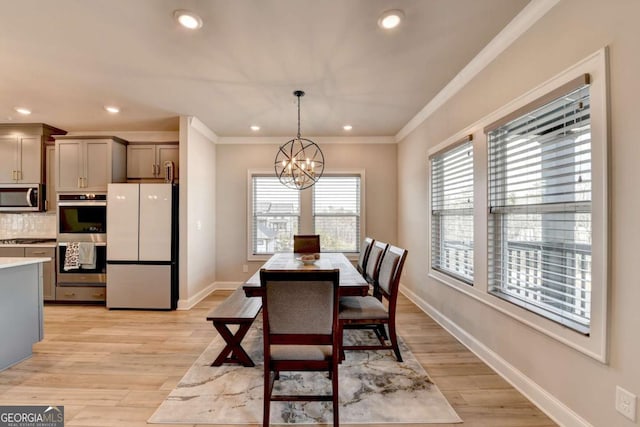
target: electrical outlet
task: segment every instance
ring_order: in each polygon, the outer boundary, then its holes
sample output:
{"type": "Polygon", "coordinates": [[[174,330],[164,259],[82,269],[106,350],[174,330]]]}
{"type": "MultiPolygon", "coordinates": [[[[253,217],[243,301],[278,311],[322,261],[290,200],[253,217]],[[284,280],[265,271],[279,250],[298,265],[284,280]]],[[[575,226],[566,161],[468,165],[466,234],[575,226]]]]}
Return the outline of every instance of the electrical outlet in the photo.
{"type": "Polygon", "coordinates": [[[616,388],[616,401],[615,406],[617,411],[632,421],[635,421],[636,417],[636,396],[628,391],[618,386],[616,388]]]}
{"type": "Polygon", "coordinates": [[[244,264],[242,267],[242,271],[243,273],[247,273],[248,271],[248,265],[244,264]]]}

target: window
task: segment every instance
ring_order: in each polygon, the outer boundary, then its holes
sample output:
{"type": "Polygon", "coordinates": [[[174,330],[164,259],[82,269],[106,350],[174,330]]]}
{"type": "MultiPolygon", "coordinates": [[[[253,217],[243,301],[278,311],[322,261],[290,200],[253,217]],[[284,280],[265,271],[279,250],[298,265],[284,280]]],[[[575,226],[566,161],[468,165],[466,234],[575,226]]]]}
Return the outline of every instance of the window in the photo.
{"type": "Polygon", "coordinates": [[[471,135],[446,150],[431,157],[431,264],[432,268],[471,284],[473,283],[473,264],[474,260],[473,243],[473,152],[472,139],[471,135]]]}
{"type": "Polygon", "coordinates": [[[293,251],[293,234],[320,234],[322,251],[351,253],[355,254],[359,252],[361,238],[364,234],[363,190],[364,186],[364,171],[354,172],[325,172],[321,179],[310,189],[302,191],[286,188],[273,173],[248,171],[248,260],[263,260],[273,253],[293,251]]]}
{"type": "Polygon", "coordinates": [[[251,237],[253,254],[272,254],[276,252],[292,251],[293,235],[298,233],[300,218],[300,196],[299,191],[288,188],[281,184],[277,177],[254,175],[252,179],[252,214],[251,237]]]}
{"type": "Polygon", "coordinates": [[[489,205],[488,228],[489,258],[489,292],[506,300],[585,334],[590,332],[592,258],[591,249],[592,221],[591,124],[589,75],[584,75],[486,128],[489,160],[488,177],[489,205]]]}
{"type": "Polygon", "coordinates": [[[313,187],[313,204],[314,234],[321,235],[321,245],[322,251],[331,252],[358,252],[360,240],[360,175],[351,176],[323,176],[313,187]]]}

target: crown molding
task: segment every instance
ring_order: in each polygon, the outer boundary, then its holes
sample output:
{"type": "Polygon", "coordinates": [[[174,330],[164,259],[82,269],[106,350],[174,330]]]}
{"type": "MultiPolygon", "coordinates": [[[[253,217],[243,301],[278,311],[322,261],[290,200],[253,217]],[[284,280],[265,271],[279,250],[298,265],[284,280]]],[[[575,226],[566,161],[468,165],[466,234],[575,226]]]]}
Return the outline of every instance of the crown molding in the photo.
{"type": "Polygon", "coordinates": [[[465,86],[534,24],[561,0],[532,0],[520,13],[513,18],[511,22],[482,49],[445,87],[415,116],[395,135],[395,141],[399,142],[407,136],[465,86]]]}
{"type": "MultiPolygon", "coordinates": [[[[318,144],[395,144],[396,142],[393,136],[349,137],[341,137],[337,136],[323,137],[304,136],[304,138],[310,139],[318,144]]],[[[281,145],[294,137],[293,136],[287,137],[255,137],[218,137],[216,144],[227,144],[240,145],[253,144],[276,145],[281,145]]]]}

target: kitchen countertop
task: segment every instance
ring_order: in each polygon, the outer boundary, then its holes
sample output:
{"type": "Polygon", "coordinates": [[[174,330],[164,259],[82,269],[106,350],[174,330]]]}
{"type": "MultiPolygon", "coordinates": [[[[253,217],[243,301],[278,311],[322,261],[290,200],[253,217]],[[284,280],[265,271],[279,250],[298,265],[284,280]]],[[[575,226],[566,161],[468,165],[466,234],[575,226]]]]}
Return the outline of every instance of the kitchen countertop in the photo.
{"type": "Polygon", "coordinates": [[[36,243],[24,244],[26,243],[18,243],[12,244],[0,243],[0,247],[56,247],[57,244],[55,240],[50,242],[36,243]]]}
{"type": "Polygon", "coordinates": [[[0,239],[0,247],[55,247],[57,243],[55,238],[45,237],[38,238],[38,237],[19,238],[17,237],[9,237],[0,239]]]}
{"type": "Polygon", "coordinates": [[[50,261],[52,259],[45,257],[0,257],[0,269],[2,269],[33,264],[39,263],[46,262],[50,261]]]}

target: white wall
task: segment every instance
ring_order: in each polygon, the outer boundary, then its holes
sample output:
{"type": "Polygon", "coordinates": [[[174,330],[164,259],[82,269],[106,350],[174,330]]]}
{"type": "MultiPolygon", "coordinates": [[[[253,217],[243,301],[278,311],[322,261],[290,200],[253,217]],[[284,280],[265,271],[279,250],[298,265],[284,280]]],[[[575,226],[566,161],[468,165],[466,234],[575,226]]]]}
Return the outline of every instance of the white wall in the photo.
{"type": "Polygon", "coordinates": [[[637,135],[638,97],[640,93],[640,28],[637,23],[640,12],[640,2],[636,0],[562,0],[519,39],[500,55],[461,91],[400,142],[398,149],[399,194],[398,231],[399,243],[410,250],[402,280],[408,292],[429,304],[438,316],[469,342],[474,342],[506,370],[525,380],[519,384],[550,411],[564,410],[565,414],[553,413],[567,425],[580,425],[582,421],[595,426],[637,426],[614,410],[615,386],[619,385],[636,394],[640,394],[640,317],[637,305],[640,301],[640,285],[636,270],[640,238],[640,199],[637,184],[640,180],[640,146],[637,135]],[[609,47],[611,117],[610,162],[610,247],[609,364],[603,364],[427,276],[428,262],[428,223],[426,219],[428,181],[426,160],[428,149],[443,141],[605,46],[609,47]]]}
{"type": "Polygon", "coordinates": [[[216,216],[215,212],[216,202],[216,164],[215,135],[195,117],[180,117],[180,169],[179,173],[180,207],[180,269],[179,273],[180,279],[178,309],[185,309],[191,307],[210,292],[215,279],[216,265],[216,233],[215,228],[216,216]]]}
{"type": "MultiPolygon", "coordinates": [[[[273,143],[273,139],[245,138],[244,143],[235,137],[232,144],[217,144],[216,178],[217,186],[217,236],[216,281],[221,283],[228,282],[236,283],[245,281],[259,268],[262,262],[247,262],[247,170],[260,170],[271,171],[278,145],[273,143]],[[248,264],[248,273],[243,273],[241,267],[248,264]]],[[[390,243],[397,243],[396,225],[397,147],[396,143],[349,143],[347,137],[333,143],[323,143],[324,138],[312,138],[324,151],[326,171],[365,170],[365,234],[390,243]]],[[[280,144],[286,142],[288,138],[281,138],[280,144]]]]}

